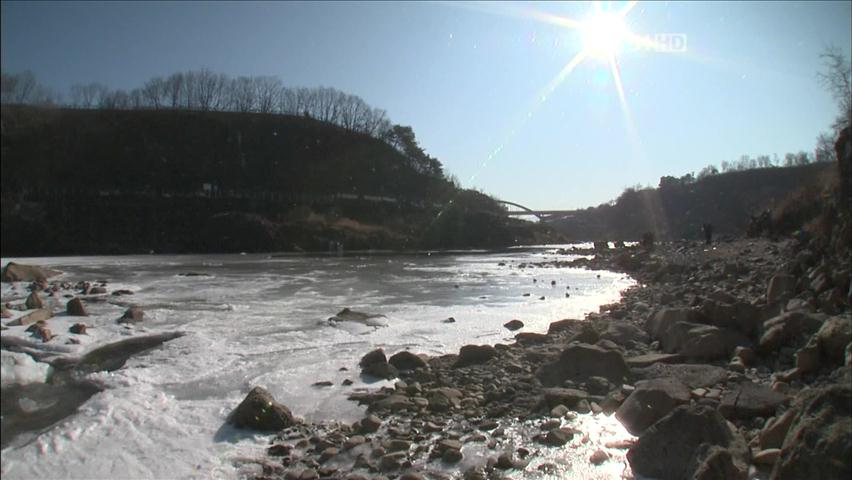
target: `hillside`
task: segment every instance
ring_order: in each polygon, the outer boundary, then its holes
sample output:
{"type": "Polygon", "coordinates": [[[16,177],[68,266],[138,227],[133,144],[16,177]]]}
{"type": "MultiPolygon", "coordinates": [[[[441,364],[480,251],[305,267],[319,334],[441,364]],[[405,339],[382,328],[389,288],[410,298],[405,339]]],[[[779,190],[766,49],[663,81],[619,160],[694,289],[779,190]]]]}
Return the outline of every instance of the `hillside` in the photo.
{"type": "Polygon", "coordinates": [[[811,190],[819,192],[827,184],[836,167],[833,163],[816,163],[797,167],[765,168],[711,175],[696,181],[685,181],[669,177],[661,179],[660,187],[638,190],[628,189],[612,203],[572,212],[570,217],[555,221],[551,224],[572,240],[638,240],[646,232],[653,232],[659,239],[700,238],[702,224],[711,223],[716,234],[741,235],[746,233],[752,218],[767,210],[774,211],[795,200],[796,192],[811,190]]]}
{"type": "Polygon", "coordinates": [[[457,188],[438,168],[424,169],[411,158],[381,140],[307,117],[251,113],[164,110],[86,110],[4,106],[1,119],[2,255],[91,254],[103,253],[327,250],[341,244],[347,249],[482,248],[541,241],[551,238],[547,228],[509,219],[495,202],[485,195],[457,188]]]}

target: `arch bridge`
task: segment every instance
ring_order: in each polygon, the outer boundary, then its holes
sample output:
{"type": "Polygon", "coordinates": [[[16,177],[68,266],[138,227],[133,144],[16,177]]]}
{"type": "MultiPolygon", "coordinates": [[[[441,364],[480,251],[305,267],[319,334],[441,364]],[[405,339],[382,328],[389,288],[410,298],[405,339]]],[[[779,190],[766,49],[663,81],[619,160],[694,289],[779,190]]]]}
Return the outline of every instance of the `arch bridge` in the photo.
{"type": "Polygon", "coordinates": [[[534,210],[517,203],[503,200],[495,200],[501,204],[515,207],[520,209],[520,211],[507,211],[507,216],[535,216],[541,221],[545,222],[560,219],[573,217],[573,211],[567,210],[534,210]]]}

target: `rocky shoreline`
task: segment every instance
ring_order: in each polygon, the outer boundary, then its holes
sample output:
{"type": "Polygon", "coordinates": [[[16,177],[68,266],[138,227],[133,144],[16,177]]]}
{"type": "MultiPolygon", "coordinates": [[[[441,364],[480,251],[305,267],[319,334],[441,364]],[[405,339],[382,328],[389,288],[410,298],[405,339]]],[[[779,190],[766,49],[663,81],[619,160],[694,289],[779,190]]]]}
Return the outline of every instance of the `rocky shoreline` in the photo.
{"type": "Polygon", "coordinates": [[[641,284],[625,292],[620,303],[605,306],[583,320],[567,319],[553,322],[546,334],[521,332],[510,345],[466,345],[458,353],[433,358],[411,352],[368,352],[361,361],[361,375],[398,380],[393,387],[354,392],[350,398],[368,406],[366,417],[354,423],[305,424],[257,387],[231,416],[231,421],[244,427],[277,432],[264,459],[248,462],[257,479],[371,478],[438,479],[651,477],[656,478],[849,478],[852,467],[852,318],[850,314],[850,262],[848,250],[828,251],[807,240],[728,240],[709,246],[692,242],[565,252],[595,256],[527,266],[537,268],[583,267],[627,272],[641,284]],[[608,420],[613,415],[635,437],[607,442],[584,431],[582,420],[608,420]],[[584,452],[580,461],[560,462],[559,451],[584,452]]]}

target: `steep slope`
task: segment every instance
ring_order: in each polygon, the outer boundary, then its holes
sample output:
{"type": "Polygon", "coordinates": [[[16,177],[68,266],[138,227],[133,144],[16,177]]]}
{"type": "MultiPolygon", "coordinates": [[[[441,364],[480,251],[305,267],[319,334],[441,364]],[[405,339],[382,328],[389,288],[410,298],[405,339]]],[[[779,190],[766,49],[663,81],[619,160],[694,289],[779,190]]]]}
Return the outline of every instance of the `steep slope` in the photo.
{"type": "Polygon", "coordinates": [[[1,117],[2,254],[26,255],[88,253],[277,251],[336,249],[339,243],[349,249],[381,248],[498,247],[549,239],[547,228],[509,219],[490,197],[458,189],[439,170],[426,172],[417,162],[381,140],[307,117],[266,114],[169,110],[83,110],[4,106],[1,117]],[[462,221],[450,225],[437,221],[445,211],[460,212],[462,221]]]}
{"type": "Polygon", "coordinates": [[[830,162],[795,167],[759,169],[713,175],[694,182],[661,181],[661,186],[654,189],[626,190],[614,203],[572,212],[571,217],[554,222],[553,226],[573,240],[638,240],[644,232],[653,232],[658,239],[698,238],[703,224],[710,223],[718,234],[745,234],[752,218],[785,202],[800,189],[820,189],[829,182],[835,168],[830,162]]]}

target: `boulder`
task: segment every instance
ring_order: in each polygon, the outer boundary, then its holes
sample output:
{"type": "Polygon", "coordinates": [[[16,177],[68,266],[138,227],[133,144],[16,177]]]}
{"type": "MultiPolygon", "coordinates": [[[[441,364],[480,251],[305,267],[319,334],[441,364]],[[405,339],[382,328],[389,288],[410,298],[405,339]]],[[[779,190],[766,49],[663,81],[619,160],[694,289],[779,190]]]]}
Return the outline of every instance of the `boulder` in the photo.
{"type": "Polygon", "coordinates": [[[61,272],[34,265],[30,265],[18,264],[14,262],[9,262],[2,270],[0,277],[3,282],[14,282],[23,281],[27,282],[40,281],[45,281],[46,279],[60,274],[61,272]]]}
{"type": "Polygon", "coordinates": [[[710,300],[705,300],[701,307],[701,311],[707,324],[738,331],[748,336],[753,336],[757,334],[762,325],[762,315],[759,308],[749,303],[744,302],[726,303],[710,300]]]}
{"type": "Polygon", "coordinates": [[[139,307],[129,307],[118,321],[118,323],[141,323],[144,319],[144,311],[139,307]]]}
{"type": "Polygon", "coordinates": [[[588,395],[585,391],[568,388],[547,388],[543,390],[545,403],[547,404],[548,408],[553,408],[560,405],[570,408],[574,408],[580,400],[588,400],[588,395]]]}
{"type": "Polygon", "coordinates": [[[739,471],[747,471],[748,459],[748,447],[739,435],[717,411],[708,407],[683,405],[678,407],[642,433],[634,445],[627,453],[627,458],[635,474],[662,480],[692,478],[696,474],[705,469],[704,464],[719,454],[718,450],[709,449],[709,446],[717,446],[729,453],[731,461],[739,471]]]}
{"type": "Polygon", "coordinates": [[[805,346],[799,349],[795,354],[796,368],[802,373],[807,373],[815,371],[819,369],[821,364],[821,350],[818,342],[816,338],[812,337],[805,346]]]}
{"type": "Polygon", "coordinates": [[[495,357],[497,353],[496,349],[492,346],[488,345],[466,345],[460,348],[458,358],[452,368],[459,368],[471,365],[484,363],[495,357]]]}
{"type": "Polygon", "coordinates": [[[576,342],[588,344],[595,344],[601,339],[596,329],[588,322],[584,322],[579,328],[579,332],[575,333],[569,337],[569,342],[576,342]]]}
{"type": "Polygon", "coordinates": [[[554,428],[547,433],[544,439],[544,443],[551,446],[560,446],[564,445],[572,439],[573,439],[575,432],[573,429],[565,428],[554,428]]]}
{"type": "Polygon", "coordinates": [[[656,363],[680,363],[684,361],[683,355],[678,354],[656,353],[645,354],[626,358],[625,361],[630,368],[640,368],[647,367],[656,363]]]}
{"type": "Polygon", "coordinates": [[[547,334],[536,333],[532,332],[521,332],[514,336],[517,343],[524,345],[527,345],[541,343],[545,343],[549,338],[547,334]]]}
{"type": "Polygon", "coordinates": [[[760,338],[759,343],[760,350],[766,353],[774,351],[785,345],[789,345],[797,340],[801,339],[803,344],[805,339],[818,330],[822,325],[825,315],[808,313],[803,311],[795,311],[782,314],[772,318],[763,323],[763,333],[760,338]]]}
{"type": "Polygon", "coordinates": [[[414,405],[410,399],[406,395],[395,394],[389,396],[370,405],[370,410],[375,411],[390,411],[395,412],[412,408],[414,405]]]}
{"type": "Polygon", "coordinates": [[[720,479],[731,480],[747,480],[748,476],[748,469],[746,463],[741,459],[735,458],[731,451],[720,446],[708,444],[702,444],[693,457],[693,463],[687,470],[693,472],[691,480],[716,480],[720,479]]]}
{"type": "Polygon", "coordinates": [[[445,387],[434,389],[429,391],[427,395],[428,407],[431,410],[437,412],[445,412],[460,407],[463,394],[457,389],[445,387]]]}
{"type": "Polygon", "coordinates": [[[515,331],[520,329],[524,327],[524,323],[522,321],[515,319],[513,319],[503,325],[506,328],[511,331],[515,331]]]}
{"type": "Polygon", "coordinates": [[[725,358],[729,358],[736,347],[750,344],[749,340],[738,332],[728,329],[724,329],[709,325],[686,322],[677,322],[669,327],[660,339],[663,350],[670,353],[679,353],[690,358],[705,360],[713,360],[725,358]]]}
{"type": "Polygon", "coordinates": [[[632,435],[639,435],[656,422],[680,405],[689,403],[691,395],[690,390],[686,385],[674,378],[661,378],[647,381],[638,382],[635,389],[622,404],[615,413],[616,417],[632,435]]]}
{"type": "Polygon", "coordinates": [[[816,337],[821,350],[824,355],[839,365],[844,363],[844,350],[852,339],[852,318],[847,314],[840,316],[834,316],[827,319],[816,333],[816,337]]]}
{"type": "Polygon", "coordinates": [[[727,370],[718,366],[699,364],[669,364],[657,363],[649,367],[633,370],[633,374],[639,379],[651,379],[665,377],[675,378],[691,388],[699,388],[710,387],[727,380],[728,374],[727,370]]]}
{"type": "Polygon", "coordinates": [[[378,430],[382,423],[381,419],[375,415],[370,414],[365,417],[359,422],[358,426],[360,431],[366,433],[372,433],[378,430]]]}
{"type": "Polygon", "coordinates": [[[47,342],[54,337],[51,331],[47,326],[46,321],[38,321],[25,330],[28,332],[31,332],[33,336],[39,339],[43,342],[47,342]]]}
{"type": "Polygon", "coordinates": [[[770,278],[767,290],[766,296],[768,304],[773,304],[777,302],[786,300],[793,296],[795,293],[797,281],[796,277],[786,274],[777,274],[770,278]]]}
{"type": "Polygon", "coordinates": [[[53,310],[49,308],[41,308],[27,313],[13,321],[8,324],[11,325],[26,325],[37,322],[46,320],[53,317],[53,310]]]}
{"type": "Polygon", "coordinates": [[[363,356],[359,363],[362,371],[362,374],[378,378],[387,379],[395,378],[398,374],[397,370],[394,366],[389,364],[385,355],[382,349],[376,349],[363,356]]]}
{"type": "Polygon", "coordinates": [[[781,454],[772,471],[771,479],[806,478],[852,478],[852,384],[837,384],[823,388],[804,390],[794,402],[795,416],[781,448],[781,454]]]}
{"type": "Polygon", "coordinates": [[[774,465],[780,456],[781,451],[780,448],[771,448],[756,452],[753,456],[752,462],[756,465],[774,465]]]}
{"type": "Polygon", "coordinates": [[[263,431],[278,431],[294,425],[295,421],[289,409],[285,406],[276,402],[269,392],[259,386],[253,388],[246,397],[229,416],[228,422],[239,428],[248,428],[263,431]]]}
{"type": "Polygon", "coordinates": [[[428,368],[428,365],[424,359],[419,356],[408,351],[400,351],[390,357],[388,361],[392,366],[399,370],[415,370],[418,368],[428,368]]]}
{"type": "Polygon", "coordinates": [[[88,313],[85,307],[79,297],[75,297],[67,302],[66,307],[66,311],[68,315],[73,316],[88,316],[88,313]]]}
{"type": "Polygon", "coordinates": [[[768,423],[761,431],[758,437],[758,443],[761,448],[766,449],[780,448],[797,414],[796,409],[788,409],[785,413],[768,423]]]}
{"type": "Polygon", "coordinates": [[[556,386],[561,386],[565,380],[582,381],[594,376],[605,377],[611,384],[620,385],[624,383],[625,377],[629,376],[629,370],[621,354],[617,351],[607,350],[597,346],[581,343],[571,343],[562,352],[558,360],[544,365],[535,373],[543,385],[551,387],[556,386]]]}
{"type": "Polygon", "coordinates": [[[69,332],[75,334],[86,334],[87,329],[87,325],[80,323],[75,323],[69,328],[69,332]]]}
{"type": "Polygon", "coordinates": [[[569,319],[564,319],[550,323],[548,330],[548,334],[552,334],[564,332],[567,332],[571,334],[575,334],[580,332],[583,325],[587,323],[585,320],[569,319]]]}
{"type": "Polygon", "coordinates": [[[667,308],[652,314],[646,322],[646,332],[654,339],[659,340],[666,332],[670,327],[679,322],[700,323],[705,323],[706,319],[701,313],[695,310],[686,308],[667,308]]]}
{"type": "Polygon", "coordinates": [[[749,418],[757,416],[769,417],[774,415],[778,407],[788,402],[788,398],[784,395],[775,391],[768,387],[750,382],[743,382],[733,389],[725,393],[722,397],[719,412],[727,418],[749,418]]]}
{"type": "Polygon", "coordinates": [[[25,305],[27,309],[39,309],[44,308],[44,303],[36,291],[32,291],[28,296],[25,301],[25,305]]]}
{"type": "Polygon", "coordinates": [[[348,308],[344,308],[334,316],[327,319],[331,322],[349,322],[360,323],[368,326],[381,327],[387,324],[385,315],[377,314],[370,314],[362,312],[353,311],[348,308]]]}
{"type": "Polygon", "coordinates": [[[612,322],[609,326],[600,336],[603,339],[609,340],[619,345],[627,345],[631,343],[639,343],[646,344],[650,341],[647,333],[637,326],[627,323],[622,323],[612,322]]]}

